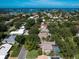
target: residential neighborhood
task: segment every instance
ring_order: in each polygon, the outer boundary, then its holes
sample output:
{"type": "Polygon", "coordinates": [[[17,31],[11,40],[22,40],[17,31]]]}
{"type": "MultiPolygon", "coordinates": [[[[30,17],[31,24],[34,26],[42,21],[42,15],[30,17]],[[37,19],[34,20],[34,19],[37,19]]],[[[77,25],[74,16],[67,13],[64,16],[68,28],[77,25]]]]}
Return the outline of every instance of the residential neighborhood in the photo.
{"type": "Polygon", "coordinates": [[[72,11],[68,11],[56,9],[56,10],[51,9],[50,11],[44,10],[44,11],[28,13],[19,12],[13,13],[15,12],[1,13],[0,14],[0,59],[79,59],[79,9],[78,11],[76,10],[72,11]]]}

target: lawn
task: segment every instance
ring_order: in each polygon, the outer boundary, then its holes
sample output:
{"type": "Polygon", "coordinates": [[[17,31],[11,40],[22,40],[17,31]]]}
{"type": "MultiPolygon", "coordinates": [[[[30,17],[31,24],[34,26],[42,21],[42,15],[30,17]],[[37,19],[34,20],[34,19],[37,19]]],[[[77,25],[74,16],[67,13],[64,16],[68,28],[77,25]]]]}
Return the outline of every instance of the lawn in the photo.
{"type": "Polygon", "coordinates": [[[21,46],[15,45],[14,45],[12,49],[11,57],[17,57],[18,56],[21,49],[21,46]]]}
{"type": "Polygon", "coordinates": [[[28,51],[26,58],[27,59],[33,59],[37,58],[38,54],[39,56],[38,50],[31,50],[33,51],[28,51]]]}

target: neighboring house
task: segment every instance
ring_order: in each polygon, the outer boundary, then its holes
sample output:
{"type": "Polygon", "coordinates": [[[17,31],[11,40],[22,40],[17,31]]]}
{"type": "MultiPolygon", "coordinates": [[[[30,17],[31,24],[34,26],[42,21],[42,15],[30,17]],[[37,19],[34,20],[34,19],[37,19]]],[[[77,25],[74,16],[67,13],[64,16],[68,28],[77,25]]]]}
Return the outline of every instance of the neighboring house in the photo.
{"type": "Polygon", "coordinates": [[[42,22],[41,25],[40,30],[45,29],[47,29],[47,24],[44,22],[42,22]]]}
{"type": "Polygon", "coordinates": [[[9,36],[9,37],[4,39],[2,42],[2,43],[6,43],[15,44],[15,41],[16,35],[13,35],[9,36]]]}
{"type": "Polygon", "coordinates": [[[9,34],[11,35],[15,35],[13,34],[18,35],[22,35],[24,33],[25,29],[25,27],[23,26],[21,27],[19,27],[21,28],[15,31],[13,31],[9,34]]]}
{"type": "Polygon", "coordinates": [[[40,32],[38,35],[41,40],[42,42],[43,40],[43,39],[48,37],[48,33],[46,32],[40,32]]]}
{"type": "Polygon", "coordinates": [[[38,35],[41,40],[44,38],[47,38],[50,34],[48,29],[47,28],[47,24],[43,22],[42,21],[40,29],[40,33],[38,35]]]}
{"type": "Polygon", "coordinates": [[[40,17],[38,15],[34,15],[32,16],[31,16],[27,19],[36,19],[40,17]]]}
{"type": "Polygon", "coordinates": [[[0,46],[0,59],[6,59],[7,56],[9,51],[10,51],[10,50],[12,46],[13,45],[8,44],[4,44],[0,46]]]}
{"type": "Polygon", "coordinates": [[[48,17],[53,18],[52,14],[48,13],[47,12],[48,17]]]}

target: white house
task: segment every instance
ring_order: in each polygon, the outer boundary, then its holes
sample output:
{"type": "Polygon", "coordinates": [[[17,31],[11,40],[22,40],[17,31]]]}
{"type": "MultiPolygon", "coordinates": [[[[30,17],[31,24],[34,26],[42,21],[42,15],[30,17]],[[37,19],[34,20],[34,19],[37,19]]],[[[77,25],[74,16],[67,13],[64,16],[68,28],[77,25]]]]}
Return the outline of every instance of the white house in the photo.
{"type": "Polygon", "coordinates": [[[8,44],[4,44],[0,46],[0,59],[5,59],[7,57],[8,53],[12,46],[13,45],[8,44]]]}
{"type": "Polygon", "coordinates": [[[47,13],[48,17],[53,18],[52,15],[53,14],[48,13],[48,15],[47,13]]]}
{"type": "Polygon", "coordinates": [[[23,26],[21,27],[19,27],[21,28],[15,31],[13,31],[9,34],[11,35],[15,34],[16,35],[22,35],[24,33],[25,29],[25,27],[23,26]]]}

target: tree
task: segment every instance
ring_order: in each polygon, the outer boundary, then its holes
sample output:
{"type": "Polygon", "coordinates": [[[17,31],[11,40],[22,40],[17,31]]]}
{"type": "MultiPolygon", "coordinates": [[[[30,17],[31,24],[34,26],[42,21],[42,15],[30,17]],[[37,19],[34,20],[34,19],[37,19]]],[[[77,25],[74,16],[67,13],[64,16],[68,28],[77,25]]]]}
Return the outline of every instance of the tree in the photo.
{"type": "Polygon", "coordinates": [[[17,35],[16,40],[19,44],[24,44],[25,42],[25,38],[22,34],[21,36],[17,35]]]}
{"type": "Polygon", "coordinates": [[[71,37],[72,35],[73,34],[69,31],[71,30],[65,27],[64,27],[60,29],[60,32],[59,32],[61,36],[65,38],[66,37],[71,37]]]}
{"type": "Polygon", "coordinates": [[[18,29],[19,29],[22,24],[22,22],[16,22],[15,24],[15,28],[18,29]]]}
{"type": "Polygon", "coordinates": [[[39,45],[38,45],[40,42],[40,40],[38,36],[33,34],[34,35],[30,35],[26,36],[25,46],[27,50],[28,48],[29,51],[35,49],[33,50],[38,49],[39,45]]]}
{"type": "Polygon", "coordinates": [[[37,24],[41,24],[42,20],[40,17],[38,20],[37,18],[37,24]]]}
{"type": "Polygon", "coordinates": [[[28,29],[34,25],[35,24],[35,20],[33,19],[28,19],[30,20],[26,20],[26,23],[25,28],[28,29]],[[27,26],[28,26],[28,27],[27,28],[27,26]]]}
{"type": "Polygon", "coordinates": [[[34,26],[30,28],[29,33],[32,34],[37,34],[38,36],[39,31],[38,27],[35,26],[34,28],[34,26]]]}
{"type": "Polygon", "coordinates": [[[73,57],[76,53],[77,52],[75,44],[71,41],[73,39],[70,37],[64,37],[66,38],[63,37],[58,33],[55,33],[51,35],[51,41],[55,41],[57,45],[58,45],[63,56],[68,59],[68,58],[72,59],[73,57]],[[64,40],[63,42],[62,37],[64,40]]]}
{"type": "Polygon", "coordinates": [[[3,24],[5,23],[0,23],[0,32],[4,32],[8,30],[6,29],[8,29],[6,25],[3,24]]]}
{"type": "Polygon", "coordinates": [[[49,23],[48,28],[51,34],[54,34],[55,32],[59,32],[60,29],[59,28],[56,24],[52,23],[49,23]]]}
{"type": "Polygon", "coordinates": [[[0,17],[0,22],[3,22],[9,20],[9,18],[7,17],[0,17]]]}
{"type": "Polygon", "coordinates": [[[77,44],[78,49],[79,47],[79,37],[74,37],[73,41],[74,39],[74,42],[78,43],[77,44]]]}

